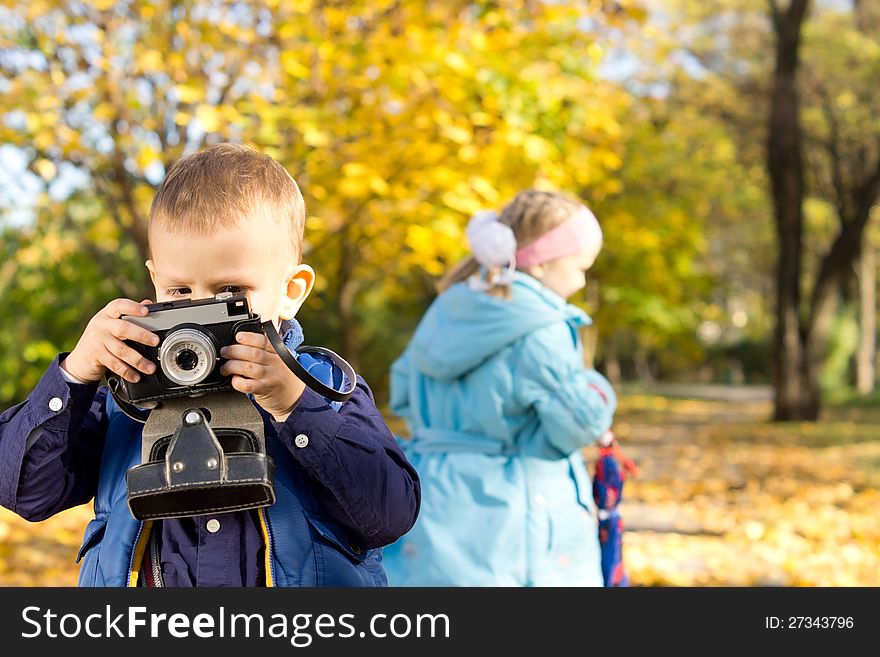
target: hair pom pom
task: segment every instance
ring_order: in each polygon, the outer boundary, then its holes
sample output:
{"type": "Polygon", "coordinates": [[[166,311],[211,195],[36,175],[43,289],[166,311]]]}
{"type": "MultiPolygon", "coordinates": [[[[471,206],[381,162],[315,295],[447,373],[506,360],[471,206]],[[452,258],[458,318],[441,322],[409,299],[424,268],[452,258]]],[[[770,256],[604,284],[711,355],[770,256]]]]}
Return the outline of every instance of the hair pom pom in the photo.
{"type": "Polygon", "coordinates": [[[481,211],[472,216],[466,229],[466,235],[474,258],[485,268],[508,266],[514,259],[517,247],[516,239],[512,229],[508,225],[498,222],[498,214],[493,211],[481,211]]]}

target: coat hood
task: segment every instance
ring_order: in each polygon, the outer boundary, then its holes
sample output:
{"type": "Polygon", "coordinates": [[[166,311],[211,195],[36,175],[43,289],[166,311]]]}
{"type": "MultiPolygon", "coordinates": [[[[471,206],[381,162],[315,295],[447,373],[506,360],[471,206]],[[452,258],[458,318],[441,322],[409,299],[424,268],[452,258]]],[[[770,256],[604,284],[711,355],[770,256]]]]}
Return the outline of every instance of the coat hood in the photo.
{"type": "Polygon", "coordinates": [[[532,331],[557,322],[567,322],[574,326],[588,325],[592,321],[582,310],[570,304],[527,274],[516,271],[510,300],[500,299],[470,288],[466,282],[456,284],[437,298],[425,314],[414,334],[409,347],[409,356],[414,366],[423,374],[440,380],[457,378],[471,371],[498,352],[532,331]]]}

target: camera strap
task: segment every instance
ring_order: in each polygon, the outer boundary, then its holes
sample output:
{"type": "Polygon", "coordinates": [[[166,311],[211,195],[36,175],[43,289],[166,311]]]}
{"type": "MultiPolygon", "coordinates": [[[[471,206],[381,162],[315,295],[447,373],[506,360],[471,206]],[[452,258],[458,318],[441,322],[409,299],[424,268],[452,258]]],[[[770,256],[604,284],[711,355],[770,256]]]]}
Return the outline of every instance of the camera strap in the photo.
{"type": "Polygon", "coordinates": [[[143,408],[135,405],[125,399],[119,389],[119,381],[115,378],[108,378],[107,382],[110,393],[116,405],[125,415],[139,423],[145,424],[151,413],[152,408],[143,408]]]}
{"type": "Polygon", "coordinates": [[[265,334],[275,350],[290,370],[308,387],[330,400],[341,402],[348,400],[354,392],[356,385],[356,375],[352,366],[340,356],[331,350],[322,347],[312,346],[300,346],[296,348],[296,355],[292,354],[283,341],[272,321],[265,321],[261,325],[265,334]],[[315,376],[300,362],[299,358],[304,355],[311,356],[315,362],[319,362],[329,360],[332,366],[339,368],[343,374],[343,384],[347,384],[345,389],[340,390],[324,383],[315,376]]]}

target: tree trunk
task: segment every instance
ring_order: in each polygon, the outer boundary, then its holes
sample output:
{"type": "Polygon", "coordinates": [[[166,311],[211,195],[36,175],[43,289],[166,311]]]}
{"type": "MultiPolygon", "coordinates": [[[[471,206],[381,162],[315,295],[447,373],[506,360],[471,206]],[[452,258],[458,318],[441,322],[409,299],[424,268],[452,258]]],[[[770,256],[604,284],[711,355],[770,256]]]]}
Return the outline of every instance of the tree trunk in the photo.
{"type": "Polygon", "coordinates": [[[649,359],[647,353],[643,347],[637,346],[633,354],[633,362],[637,377],[641,385],[646,387],[654,384],[655,378],[651,368],[649,359]]]}
{"type": "Polygon", "coordinates": [[[617,354],[614,349],[609,349],[606,353],[604,361],[605,367],[605,374],[612,385],[616,388],[621,385],[622,381],[621,365],[617,354]]]}
{"type": "MultiPolygon", "coordinates": [[[[598,327],[593,323],[580,329],[580,334],[583,347],[583,360],[585,367],[591,368],[595,368],[599,343],[598,327]]],[[[598,309],[600,299],[598,281],[589,280],[587,283],[584,293],[584,299],[591,312],[595,314],[598,309]]]]}
{"type": "Polygon", "coordinates": [[[799,116],[799,97],[796,84],[801,30],[809,0],[792,0],[784,12],[772,0],[771,4],[776,43],[776,64],[773,78],[767,140],[767,167],[771,183],[778,242],[776,329],[774,339],[775,420],[815,419],[818,415],[818,398],[812,385],[807,384],[806,350],[799,319],[802,252],[804,177],[802,154],[802,137],[799,116]]]}
{"type": "Polygon", "coordinates": [[[579,331],[583,348],[583,356],[582,360],[585,367],[590,368],[595,368],[596,358],[598,346],[598,332],[595,325],[581,327],[579,331]]]}
{"type": "Polygon", "coordinates": [[[877,299],[877,271],[876,252],[866,235],[859,265],[860,317],[860,334],[859,343],[856,354],[856,385],[858,393],[862,395],[867,395],[873,392],[876,383],[877,299]]]}

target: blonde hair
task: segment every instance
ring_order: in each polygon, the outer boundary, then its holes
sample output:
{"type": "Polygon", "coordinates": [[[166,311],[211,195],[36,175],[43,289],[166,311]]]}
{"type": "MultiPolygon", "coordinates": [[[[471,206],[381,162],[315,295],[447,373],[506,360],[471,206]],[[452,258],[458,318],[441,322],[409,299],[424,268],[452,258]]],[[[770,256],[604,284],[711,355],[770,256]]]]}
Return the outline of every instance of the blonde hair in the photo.
{"type": "Polygon", "coordinates": [[[276,219],[290,241],[294,258],[298,262],[301,255],[305,218],[305,204],[298,185],[284,167],[270,157],[249,146],[222,142],[181,158],[173,164],[158,189],[150,209],[149,226],[156,224],[178,233],[194,232],[204,234],[218,227],[230,227],[238,225],[243,218],[255,211],[263,211],[276,219]]]}
{"type": "MultiPolygon", "coordinates": [[[[504,207],[499,216],[498,221],[509,226],[513,231],[519,248],[523,248],[540,237],[545,233],[562,224],[584,205],[575,198],[561,192],[544,191],[531,189],[520,192],[504,207]]],[[[456,265],[437,282],[438,292],[443,292],[449,287],[468,278],[478,272],[480,266],[473,256],[469,256],[456,265]]],[[[495,285],[486,292],[504,298],[509,297],[509,285],[495,285]]]]}

